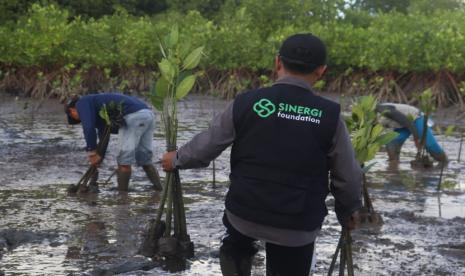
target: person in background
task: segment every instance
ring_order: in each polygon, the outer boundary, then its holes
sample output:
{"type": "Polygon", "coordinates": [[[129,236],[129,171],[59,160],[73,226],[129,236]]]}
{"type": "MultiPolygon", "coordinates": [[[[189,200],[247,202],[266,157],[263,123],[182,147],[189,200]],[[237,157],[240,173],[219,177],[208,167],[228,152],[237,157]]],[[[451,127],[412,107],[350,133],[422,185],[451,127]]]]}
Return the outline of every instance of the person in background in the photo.
{"type": "MultiPolygon", "coordinates": [[[[423,134],[424,122],[424,117],[418,108],[407,104],[389,103],[382,103],[377,105],[376,111],[382,115],[381,123],[387,128],[390,128],[399,134],[396,138],[386,145],[386,149],[388,154],[389,160],[394,161],[398,161],[399,159],[401,147],[411,134],[417,149],[420,145],[421,138],[423,134]]],[[[443,149],[437,142],[430,127],[431,126],[429,121],[426,131],[426,140],[425,147],[427,151],[436,161],[443,162],[447,162],[447,156],[443,149]]]]}
{"type": "MultiPolygon", "coordinates": [[[[65,112],[67,115],[68,123],[72,125],[78,124],[82,125],[88,157],[90,164],[98,166],[101,162],[103,158],[96,150],[97,146],[97,136],[101,139],[103,135],[105,127],[105,122],[99,115],[101,108],[105,105],[109,108],[116,108],[116,111],[108,112],[112,116],[111,120],[119,122],[120,127],[112,128],[112,133],[118,133],[119,142],[117,160],[118,165],[117,174],[118,191],[128,191],[129,183],[131,175],[131,166],[135,164],[142,166],[153,186],[155,190],[162,190],[160,179],[157,171],[152,162],[152,146],[153,134],[155,126],[154,114],[145,103],[134,97],[116,93],[103,93],[101,94],[93,94],[71,99],[65,106],[65,112]]],[[[97,180],[98,175],[90,182],[94,189],[98,192],[97,180]]]]}
{"type": "Polygon", "coordinates": [[[278,80],[270,87],[257,89],[238,95],[219,116],[215,117],[207,130],[199,134],[176,151],[165,153],[162,159],[162,165],[165,171],[192,168],[205,167],[231,144],[231,163],[230,186],[226,196],[223,222],[227,230],[220,249],[220,264],[223,275],[250,275],[253,257],[257,251],[254,242],[260,240],[266,242],[266,259],[267,275],[278,276],[309,276],[315,241],[327,212],[325,200],[329,192],[333,194],[339,221],[345,227],[354,228],[358,220],[357,210],[361,207],[361,168],[356,160],[347,129],[340,113],[340,106],[336,103],[318,96],[314,92],[311,85],[325,73],[326,47],[319,38],[311,34],[296,34],[286,39],[281,46],[274,65],[278,80]]]}

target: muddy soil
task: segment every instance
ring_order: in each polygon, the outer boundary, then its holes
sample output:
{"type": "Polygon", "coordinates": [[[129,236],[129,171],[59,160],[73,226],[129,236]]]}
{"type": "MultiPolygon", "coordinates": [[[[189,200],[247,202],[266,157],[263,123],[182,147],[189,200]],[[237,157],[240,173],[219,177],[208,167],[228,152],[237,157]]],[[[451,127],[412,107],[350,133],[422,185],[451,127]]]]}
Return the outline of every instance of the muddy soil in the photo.
{"type": "MultiPolygon", "coordinates": [[[[172,274],[162,271],[157,264],[137,254],[146,225],[155,216],[160,194],[153,191],[141,168],[135,169],[128,195],[115,192],[115,178],[107,184],[103,184],[115,169],[116,161],[115,155],[116,137],[112,137],[107,157],[100,171],[101,191],[98,195],[70,196],[65,192],[68,185],[76,183],[87,168],[84,144],[80,127],[67,127],[59,102],[51,100],[42,102],[40,108],[36,110],[37,102],[24,99],[0,98],[0,275],[158,275],[221,275],[218,257],[219,243],[224,229],[221,222],[225,194],[228,186],[229,149],[216,160],[216,189],[212,184],[212,168],[181,171],[186,200],[188,231],[195,245],[195,257],[189,261],[188,271],[172,274]]],[[[367,176],[375,209],[382,215],[384,225],[365,227],[353,232],[356,275],[465,275],[465,161],[457,162],[460,134],[456,133],[451,137],[438,136],[438,140],[443,144],[451,161],[444,171],[443,191],[436,191],[440,168],[436,166],[432,169],[421,171],[412,170],[409,163],[415,156],[414,146],[410,141],[405,144],[399,164],[387,164],[384,151],[377,154],[376,163],[367,176]]],[[[193,96],[180,103],[180,145],[207,126],[212,116],[222,110],[227,103],[218,99],[200,96],[193,96]]],[[[340,234],[340,228],[332,210],[333,200],[329,197],[328,202],[330,211],[317,242],[317,258],[315,275],[326,275],[333,254],[340,234]]],[[[161,129],[158,127],[154,138],[156,146],[154,155],[157,160],[165,150],[161,129]]],[[[263,250],[255,257],[253,275],[264,275],[265,258],[263,250]]],[[[443,117],[435,118],[436,123],[461,122],[443,111],[443,117]]]]}

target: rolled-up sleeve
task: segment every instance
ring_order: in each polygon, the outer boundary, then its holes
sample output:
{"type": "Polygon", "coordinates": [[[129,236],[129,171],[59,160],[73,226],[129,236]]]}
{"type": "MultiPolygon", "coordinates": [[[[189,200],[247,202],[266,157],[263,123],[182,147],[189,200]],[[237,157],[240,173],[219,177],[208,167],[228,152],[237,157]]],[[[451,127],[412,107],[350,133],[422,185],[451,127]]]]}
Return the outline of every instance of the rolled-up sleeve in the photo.
{"type": "Polygon", "coordinates": [[[344,223],[351,214],[362,207],[361,193],[362,185],[362,171],[360,165],[355,158],[355,155],[347,128],[341,116],[333,139],[333,145],[328,154],[329,165],[330,169],[331,191],[335,199],[336,213],[340,223],[344,223]]]}
{"type": "Polygon", "coordinates": [[[213,119],[208,129],[200,133],[195,136],[178,150],[176,159],[174,161],[174,166],[178,168],[184,169],[206,167],[208,166],[210,162],[220,155],[225,149],[233,143],[235,136],[235,132],[233,120],[233,102],[231,102],[224,111],[213,119]]]}

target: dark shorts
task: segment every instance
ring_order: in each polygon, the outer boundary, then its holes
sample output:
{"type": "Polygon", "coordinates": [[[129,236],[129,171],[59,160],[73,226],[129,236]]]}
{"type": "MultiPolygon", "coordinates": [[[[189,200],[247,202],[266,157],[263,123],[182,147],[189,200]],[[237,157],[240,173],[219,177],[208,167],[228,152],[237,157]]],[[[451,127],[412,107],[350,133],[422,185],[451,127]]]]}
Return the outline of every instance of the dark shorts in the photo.
{"type": "MultiPolygon", "coordinates": [[[[270,243],[266,243],[266,276],[308,276],[310,272],[314,247],[314,242],[300,247],[290,247],[282,246],[270,243]]],[[[256,240],[242,234],[233,227],[228,220],[226,214],[223,217],[223,222],[226,228],[226,234],[222,241],[221,250],[226,254],[233,256],[253,256],[257,251],[255,244],[256,240]]]]}

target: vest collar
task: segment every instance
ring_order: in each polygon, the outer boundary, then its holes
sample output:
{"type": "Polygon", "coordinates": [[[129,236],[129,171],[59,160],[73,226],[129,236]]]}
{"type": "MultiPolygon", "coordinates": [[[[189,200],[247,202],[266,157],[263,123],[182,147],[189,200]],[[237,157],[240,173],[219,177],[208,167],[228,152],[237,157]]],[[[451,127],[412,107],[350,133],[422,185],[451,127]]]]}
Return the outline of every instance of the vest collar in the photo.
{"type": "Polygon", "coordinates": [[[291,76],[285,76],[283,77],[278,79],[273,85],[282,84],[286,84],[295,86],[303,88],[312,92],[313,92],[312,89],[311,85],[307,82],[299,78],[291,76]]]}

